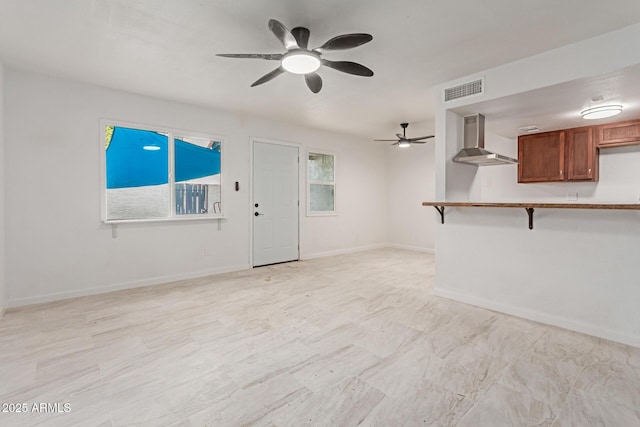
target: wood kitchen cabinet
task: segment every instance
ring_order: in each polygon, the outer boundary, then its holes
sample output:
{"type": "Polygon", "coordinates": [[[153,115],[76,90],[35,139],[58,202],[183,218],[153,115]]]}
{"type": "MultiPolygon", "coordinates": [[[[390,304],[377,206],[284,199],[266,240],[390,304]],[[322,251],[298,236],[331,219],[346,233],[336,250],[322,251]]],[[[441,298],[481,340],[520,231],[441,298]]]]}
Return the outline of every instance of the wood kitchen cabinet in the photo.
{"type": "Polygon", "coordinates": [[[567,131],[566,158],[566,180],[571,181],[598,181],[599,152],[596,146],[596,141],[594,136],[595,130],[593,127],[572,128],[567,131]]]}
{"type": "Polygon", "coordinates": [[[523,135],[518,138],[518,183],[564,181],[565,157],[565,131],[556,131],[554,132],[547,132],[529,135],[523,135]]]}
{"type": "Polygon", "coordinates": [[[640,144],[640,120],[628,121],[601,125],[596,128],[597,147],[601,148],[605,148],[640,144]]]}
{"type": "Polygon", "coordinates": [[[595,141],[593,127],[585,127],[558,131],[547,132],[529,135],[523,135],[518,138],[518,183],[577,181],[598,181],[598,153],[595,141]]]}

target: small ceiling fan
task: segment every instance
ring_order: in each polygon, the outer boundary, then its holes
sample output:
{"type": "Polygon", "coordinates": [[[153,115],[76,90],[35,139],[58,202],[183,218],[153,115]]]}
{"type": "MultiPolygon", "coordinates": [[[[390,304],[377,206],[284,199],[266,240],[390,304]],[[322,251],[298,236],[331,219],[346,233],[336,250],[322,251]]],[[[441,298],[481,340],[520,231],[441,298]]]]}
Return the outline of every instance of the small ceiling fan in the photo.
{"type": "Polygon", "coordinates": [[[284,46],[288,50],[284,53],[272,54],[217,54],[217,56],[233,58],[244,58],[270,60],[276,60],[280,61],[279,67],[268,73],[253,83],[252,87],[268,82],[286,71],[295,74],[303,74],[307,85],[313,93],[318,93],[322,87],[322,79],[316,72],[322,65],[346,73],[359,76],[370,77],[374,75],[373,71],[363,65],[348,61],[331,61],[320,57],[326,51],[351,49],[369,42],[374,38],[369,34],[359,33],[339,35],[331,39],[318,48],[308,49],[308,44],[310,32],[307,28],[297,27],[290,31],[281,22],[271,18],[268,23],[269,29],[284,46]]]}
{"type": "Polygon", "coordinates": [[[412,144],[421,144],[426,143],[425,139],[434,138],[434,135],[425,136],[412,138],[406,138],[406,129],[409,124],[407,123],[401,123],[400,125],[403,130],[403,134],[397,133],[396,135],[398,139],[397,140],[389,139],[377,139],[373,141],[383,141],[388,142],[395,141],[393,145],[397,145],[402,148],[408,147],[412,144]]]}

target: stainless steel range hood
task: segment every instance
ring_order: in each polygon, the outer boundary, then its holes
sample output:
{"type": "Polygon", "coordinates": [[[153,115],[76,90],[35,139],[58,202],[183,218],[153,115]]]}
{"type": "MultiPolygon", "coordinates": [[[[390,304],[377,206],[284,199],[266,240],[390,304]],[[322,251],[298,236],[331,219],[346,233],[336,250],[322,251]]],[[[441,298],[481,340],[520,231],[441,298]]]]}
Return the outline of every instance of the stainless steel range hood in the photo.
{"type": "Polygon", "coordinates": [[[488,151],[484,147],[484,124],[485,118],[481,113],[463,117],[464,121],[463,137],[464,139],[464,147],[453,159],[454,162],[480,166],[501,165],[518,163],[517,159],[512,158],[488,151]]]}

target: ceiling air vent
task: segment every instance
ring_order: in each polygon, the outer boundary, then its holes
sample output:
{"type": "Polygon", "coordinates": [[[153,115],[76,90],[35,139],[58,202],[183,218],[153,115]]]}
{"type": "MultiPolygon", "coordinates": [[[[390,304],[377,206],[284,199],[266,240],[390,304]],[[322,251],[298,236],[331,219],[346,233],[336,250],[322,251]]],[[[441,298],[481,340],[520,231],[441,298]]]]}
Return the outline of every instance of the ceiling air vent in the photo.
{"type": "Polygon", "coordinates": [[[483,79],[479,79],[474,81],[462,84],[454,87],[448,88],[444,90],[444,100],[445,102],[473,95],[480,94],[483,92],[483,79]]]}

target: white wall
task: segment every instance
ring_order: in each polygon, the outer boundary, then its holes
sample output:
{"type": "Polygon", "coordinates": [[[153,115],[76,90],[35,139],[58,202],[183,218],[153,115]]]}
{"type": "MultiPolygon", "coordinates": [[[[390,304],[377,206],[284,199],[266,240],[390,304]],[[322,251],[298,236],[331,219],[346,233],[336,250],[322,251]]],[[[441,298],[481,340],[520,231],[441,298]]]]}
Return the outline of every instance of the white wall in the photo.
{"type": "MultiPolygon", "coordinates": [[[[445,223],[436,227],[436,294],[472,304],[552,324],[640,347],[640,311],[637,303],[640,299],[640,264],[637,259],[640,236],[640,211],[599,211],[536,209],[534,216],[534,230],[528,230],[525,209],[460,209],[448,208],[445,223]]],[[[471,167],[464,173],[454,173],[463,166],[451,163],[451,155],[459,149],[459,117],[442,104],[437,108],[436,131],[438,138],[436,151],[437,195],[447,200],[498,201],[542,201],[567,202],[567,193],[579,193],[579,202],[602,202],[637,203],[640,196],[640,151],[637,147],[603,150],[600,159],[600,181],[596,183],[517,184],[517,166],[486,167],[476,171],[471,167]]],[[[596,75],[640,63],[640,52],[630,46],[640,38],[640,24],[484,72],[486,93],[471,100],[455,102],[456,106],[494,99],[592,75],[596,75]]],[[[514,157],[517,149],[516,142],[489,135],[487,147],[514,157]]]]}
{"type": "MultiPolygon", "coordinates": [[[[372,148],[370,142],[330,133],[256,119],[237,114],[145,97],[7,68],[5,72],[5,104],[6,184],[7,303],[14,306],[170,280],[249,268],[249,257],[251,209],[249,203],[250,136],[297,143],[309,148],[329,150],[337,155],[337,217],[304,217],[304,199],[301,199],[301,253],[303,258],[387,244],[388,211],[379,207],[387,204],[387,154],[384,147],[372,148]],[[118,225],[116,238],[112,238],[112,228],[100,222],[100,118],[177,128],[225,136],[225,182],[240,181],[241,191],[235,192],[227,185],[225,195],[227,219],[220,223],[199,221],[118,225]]],[[[304,183],[304,166],[300,182],[304,183]]]]}
{"type": "Polygon", "coordinates": [[[435,182],[434,159],[435,145],[432,139],[420,146],[415,144],[408,148],[388,147],[389,165],[389,243],[395,247],[430,252],[434,252],[435,227],[434,216],[435,210],[422,207],[421,202],[435,199],[435,182]]]}
{"type": "MultiPolygon", "coordinates": [[[[385,151],[378,148],[371,149],[370,141],[364,140],[355,144],[353,139],[320,133],[308,147],[314,150],[326,149],[328,153],[336,154],[336,206],[337,216],[317,217],[319,216],[306,217],[306,196],[301,194],[302,219],[301,224],[301,255],[302,259],[345,253],[357,248],[365,249],[374,246],[385,246],[388,241],[388,211],[380,210],[379,206],[386,204],[388,166],[385,151]]],[[[301,179],[304,183],[307,177],[302,175],[301,179]]]]}
{"type": "Polygon", "coordinates": [[[5,270],[5,156],[4,127],[4,68],[2,62],[0,62],[0,318],[6,306],[6,293],[5,270]]]}

